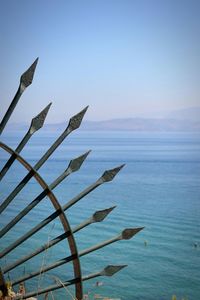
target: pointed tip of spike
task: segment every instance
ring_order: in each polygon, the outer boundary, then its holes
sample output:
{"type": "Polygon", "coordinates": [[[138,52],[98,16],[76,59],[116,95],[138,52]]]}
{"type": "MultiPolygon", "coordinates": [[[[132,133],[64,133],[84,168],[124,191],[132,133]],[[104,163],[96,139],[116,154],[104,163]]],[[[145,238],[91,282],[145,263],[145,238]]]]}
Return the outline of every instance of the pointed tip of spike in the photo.
{"type": "Polygon", "coordinates": [[[20,82],[22,89],[25,89],[27,87],[32,83],[35,71],[39,58],[36,58],[36,59],[30,67],[21,75],[20,82]]]}
{"type": "Polygon", "coordinates": [[[128,228],[123,230],[121,234],[121,239],[128,240],[132,238],[133,236],[139,232],[144,229],[144,227],[140,227],[138,228],[128,228]]]}
{"type": "Polygon", "coordinates": [[[88,105],[82,110],[85,110],[85,113],[89,107],[89,105],[88,105]]]}
{"type": "Polygon", "coordinates": [[[124,268],[128,266],[126,265],[108,265],[108,266],[104,268],[104,269],[101,273],[101,275],[106,276],[112,276],[116,273],[123,269],[124,268]]]}
{"type": "Polygon", "coordinates": [[[32,119],[29,131],[30,131],[31,135],[32,134],[38,130],[43,126],[47,115],[50,108],[52,104],[52,102],[48,104],[37,116],[32,119]]]}
{"type": "Polygon", "coordinates": [[[50,108],[52,104],[52,102],[50,102],[46,107],[46,108],[50,108]]]}
{"type": "Polygon", "coordinates": [[[67,169],[68,171],[69,167],[73,173],[74,172],[80,169],[80,168],[84,161],[87,157],[91,151],[90,149],[89,151],[88,151],[82,155],[70,161],[69,165],[67,169]]]}
{"type": "Polygon", "coordinates": [[[98,211],[96,211],[93,215],[93,221],[95,222],[99,222],[103,221],[114,208],[116,208],[116,206],[112,206],[114,207],[110,207],[110,208],[98,211]]]}
{"type": "Polygon", "coordinates": [[[77,114],[75,115],[71,118],[70,119],[68,127],[72,130],[70,131],[72,131],[80,127],[82,120],[89,106],[87,106],[77,114]]]}
{"type": "Polygon", "coordinates": [[[39,60],[39,58],[38,56],[30,67],[31,69],[31,67],[36,68],[37,64],[39,60]]]}
{"type": "Polygon", "coordinates": [[[106,170],[103,174],[102,177],[101,177],[104,182],[112,181],[117,174],[125,165],[126,164],[124,164],[120,165],[120,166],[110,170],[106,170]]]}

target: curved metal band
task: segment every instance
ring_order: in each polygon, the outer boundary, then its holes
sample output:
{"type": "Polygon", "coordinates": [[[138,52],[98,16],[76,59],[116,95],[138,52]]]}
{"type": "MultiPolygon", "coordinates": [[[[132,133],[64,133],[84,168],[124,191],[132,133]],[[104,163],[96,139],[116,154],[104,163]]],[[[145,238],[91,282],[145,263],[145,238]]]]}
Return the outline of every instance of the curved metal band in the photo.
{"type": "Polygon", "coordinates": [[[74,257],[73,264],[74,274],[77,281],[75,284],[76,298],[77,300],[81,300],[83,297],[82,279],[80,262],[79,258],[76,244],[71,228],[64,212],[62,208],[57,199],[47,184],[35,169],[24,159],[16,152],[4,143],[0,142],[0,147],[12,155],[13,154],[15,154],[16,158],[28,171],[31,171],[35,174],[33,175],[42,188],[44,189],[48,188],[49,190],[48,194],[47,195],[51,201],[53,205],[56,210],[61,210],[62,212],[59,216],[61,222],[63,226],[65,232],[70,232],[70,234],[67,238],[69,246],[71,253],[74,257]]]}

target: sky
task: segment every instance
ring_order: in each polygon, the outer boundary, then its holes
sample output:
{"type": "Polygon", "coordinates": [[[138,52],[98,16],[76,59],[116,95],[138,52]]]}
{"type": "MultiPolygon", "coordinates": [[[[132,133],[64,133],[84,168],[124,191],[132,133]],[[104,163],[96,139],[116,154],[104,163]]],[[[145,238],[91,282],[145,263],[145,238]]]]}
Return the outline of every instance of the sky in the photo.
{"type": "Polygon", "coordinates": [[[139,116],[156,117],[162,112],[191,107],[200,107],[200,1],[190,0],[92,0],[72,0],[33,0],[0,0],[0,118],[4,115],[18,87],[20,76],[38,56],[39,60],[33,83],[23,94],[9,122],[28,121],[42,110],[49,102],[53,102],[46,123],[63,122],[89,104],[89,109],[86,116],[86,120],[102,120],[118,118],[129,118],[139,116]]]}

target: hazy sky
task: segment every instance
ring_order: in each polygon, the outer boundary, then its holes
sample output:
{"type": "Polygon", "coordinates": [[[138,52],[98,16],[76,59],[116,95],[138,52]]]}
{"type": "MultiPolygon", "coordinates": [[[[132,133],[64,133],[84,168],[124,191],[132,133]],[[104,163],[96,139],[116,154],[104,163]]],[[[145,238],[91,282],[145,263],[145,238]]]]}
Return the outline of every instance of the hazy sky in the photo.
{"type": "Polygon", "coordinates": [[[51,101],[54,101],[47,122],[64,121],[87,105],[91,105],[85,119],[100,120],[122,117],[132,117],[142,115],[154,116],[154,112],[164,111],[200,105],[200,1],[169,0],[129,0],[95,0],[91,1],[45,0],[0,0],[0,100],[0,117],[4,114],[18,86],[20,76],[39,55],[39,62],[33,84],[24,93],[10,121],[29,120],[51,101]]]}

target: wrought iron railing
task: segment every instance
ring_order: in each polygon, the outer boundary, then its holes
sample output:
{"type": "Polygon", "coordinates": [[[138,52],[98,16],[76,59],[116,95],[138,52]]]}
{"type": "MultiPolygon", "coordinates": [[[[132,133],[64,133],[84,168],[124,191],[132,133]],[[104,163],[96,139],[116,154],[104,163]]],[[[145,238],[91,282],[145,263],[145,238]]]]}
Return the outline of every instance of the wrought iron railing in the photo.
{"type": "MultiPolygon", "coordinates": [[[[26,185],[33,176],[42,188],[42,192],[13,218],[8,224],[1,228],[0,235],[1,239],[5,235],[27,214],[43,200],[47,196],[54,206],[55,211],[19,238],[15,240],[9,245],[2,245],[3,249],[0,254],[0,258],[3,258],[26,240],[31,238],[37,232],[58,217],[63,227],[63,231],[60,235],[27,254],[1,268],[0,277],[0,289],[2,292],[2,297],[6,296],[7,290],[6,281],[4,277],[6,273],[10,272],[20,265],[30,260],[34,257],[65,239],[67,239],[70,251],[70,255],[43,267],[35,271],[13,279],[11,283],[13,287],[43,273],[69,262],[73,263],[74,278],[64,282],[49,286],[43,289],[37,290],[15,297],[14,299],[26,299],[32,296],[43,294],[66,286],[75,285],[75,297],[79,300],[83,299],[83,282],[90,279],[101,276],[111,276],[127,265],[110,265],[106,267],[101,271],[83,277],[81,271],[80,257],[84,256],[90,253],[117,241],[124,239],[129,239],[144,228],[129,228],[124,230],[117,236],[79,252],[75,241],[74,234],[92,223],[103,221],[106,217],[115,207],[111,207],[106,209],[95,212],[92,216],[74,228],[71,228],[66,216],[65,211],[99,186],[114,179],[114,178],[124,165],[119,166],[113,169],[105,171],[100,178],[69,201],[62,207],[54,194],[53,189],[72,173],[78,171],[84,161],[91,151],[89,151],[75,159],[71,160],[66,170],[49,185],[44,180],[38,172],[40,168],[55,150],[72,131],[78,129],[87,110],[88,106],[69,120],[68,126],[41,158],[33,167],[20,155],[20,153],[34,133],[42,127],[51,105],[51,103],[39,113],[36,117],[32,119],[29,129],[15,150],[12,149],[4,143],[0,141],[0,147],[10,155],[10,157],[0,172],[0,182],[3,178],[9,169],[16,160],[24,166],[28,171],[28,173],[6,198],[1,201],[0,210],[1,215],[12,203],[13,200],[26,185]]],[[[30,67],[21,77],[18,89],[0,125],[0,134],[2,133],[21,96],[26,88],[31,84],[33,79],[38,60],[37,58],[30,67]]]]}

